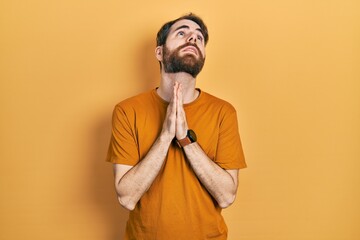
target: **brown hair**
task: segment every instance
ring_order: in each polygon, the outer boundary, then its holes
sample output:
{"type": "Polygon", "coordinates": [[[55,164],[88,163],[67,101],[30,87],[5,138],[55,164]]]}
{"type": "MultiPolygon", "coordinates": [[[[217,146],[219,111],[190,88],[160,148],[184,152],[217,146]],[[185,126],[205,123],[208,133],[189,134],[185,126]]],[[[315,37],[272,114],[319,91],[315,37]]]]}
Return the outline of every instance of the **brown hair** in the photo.
{"type": "Polygon", "coordinates": [[[188,13],[190,14],[185,15],[174,20],[170,21],[166,23],[162,26],[157,34],[156,43],[157,45],[155,46],[161,46],[165,44],[166,42],[167,37],[169,33],[171,26],[178,21],[181,20],[185,19],[190,20],[196,23],[200,26],[201,31],[204,37],[204,39],[205,45],[206,45],[209,39],[208,31],[207,27],[201,18],[196,15],[192,13],[188,13]]]}

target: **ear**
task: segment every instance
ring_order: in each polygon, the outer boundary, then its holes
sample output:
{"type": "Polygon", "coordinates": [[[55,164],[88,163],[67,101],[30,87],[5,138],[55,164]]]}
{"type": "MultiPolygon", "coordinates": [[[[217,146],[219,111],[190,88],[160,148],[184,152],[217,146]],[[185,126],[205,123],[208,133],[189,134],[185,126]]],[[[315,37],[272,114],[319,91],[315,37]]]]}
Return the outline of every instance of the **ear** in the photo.
{"type": "Polygon", "coordinates": [[[163,57],[163,46],[157,46],[155,50],[155,55],[158,61],[162,61],[163,57]]]}

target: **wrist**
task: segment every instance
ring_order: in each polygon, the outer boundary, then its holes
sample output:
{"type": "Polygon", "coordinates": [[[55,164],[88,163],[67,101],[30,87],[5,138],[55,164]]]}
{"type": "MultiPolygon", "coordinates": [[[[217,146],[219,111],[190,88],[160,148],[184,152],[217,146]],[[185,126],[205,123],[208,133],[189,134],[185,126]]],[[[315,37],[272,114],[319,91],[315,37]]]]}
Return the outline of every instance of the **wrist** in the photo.
{"type": "Polygon", "coordinates": [[[186,138],[189,130],[185,130],[184,133],[180,134],[176,134],[176,140],[178,141],[183,139],[186,138]]]}
{"type": "Polygon", "coordinates": [[[159,135],[159,140],[162,142],[167,143],[171,143],[171,142],[174,138],[174,136],[170,134],[165,132],[161,132],[160,137],[159,135]]]}
{"type": "Polygon", "coordinates": [[[187,133],[185,137],[181,139],[177,139],[178,146],[182,148],[188,145],[197,141],[197,137],[194,131],[190,129],[189,130],[188,128],[187,133]]]}

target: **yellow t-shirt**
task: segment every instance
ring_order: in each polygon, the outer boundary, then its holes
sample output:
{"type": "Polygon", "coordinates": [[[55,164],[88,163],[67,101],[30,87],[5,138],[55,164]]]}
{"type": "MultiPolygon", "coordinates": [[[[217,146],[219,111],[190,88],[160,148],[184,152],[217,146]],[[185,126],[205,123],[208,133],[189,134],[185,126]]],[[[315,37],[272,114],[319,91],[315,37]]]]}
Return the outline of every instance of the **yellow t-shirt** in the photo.
{"type": "MultiPolygon", "coordinates": [[[[168,240],[227,239],[227,227],[221,215],[221,209],[195,175],[181,149],[173,142],[170,147],[163,167],[149,189],[142,197],[130,215],[127,223],[125,239],[148,240],[168,240]]],[[[155,89],[125,100],[116,105],[113,114],[113,124],[112,135],[107,158],[108,162],[130,165],[135,165],[144,158],[161,131],[168,103],[159,97],[155,89]]],[[[198,89],[200,93],[199,97],[191,103],[184,105],[188,126],[197,134],[197,141],[209,158],[224,169],[238,169],[246,167],[238,129],[236,112],[232,105],[198,89]]]]}

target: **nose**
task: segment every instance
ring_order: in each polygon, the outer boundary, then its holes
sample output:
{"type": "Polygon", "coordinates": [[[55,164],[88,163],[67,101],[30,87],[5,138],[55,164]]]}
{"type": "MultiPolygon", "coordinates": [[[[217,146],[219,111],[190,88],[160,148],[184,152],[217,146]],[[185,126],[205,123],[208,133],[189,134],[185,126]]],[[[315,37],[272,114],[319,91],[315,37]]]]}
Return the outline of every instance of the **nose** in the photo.
{"type": "Polygon", "coordinates": [[[191,42],[196,43],[197,39],[195,35],[195,33],[191,33],[188,39],[188,42],[191,42]]]}

